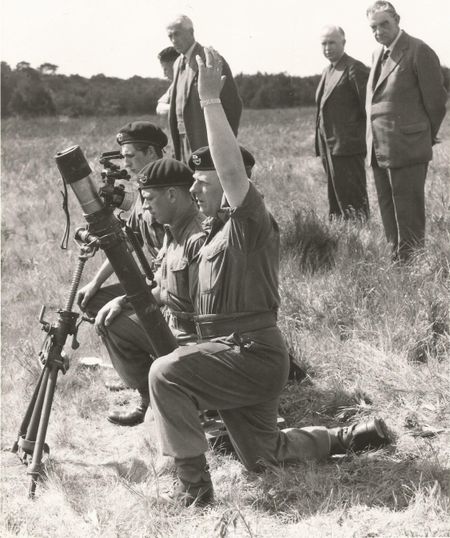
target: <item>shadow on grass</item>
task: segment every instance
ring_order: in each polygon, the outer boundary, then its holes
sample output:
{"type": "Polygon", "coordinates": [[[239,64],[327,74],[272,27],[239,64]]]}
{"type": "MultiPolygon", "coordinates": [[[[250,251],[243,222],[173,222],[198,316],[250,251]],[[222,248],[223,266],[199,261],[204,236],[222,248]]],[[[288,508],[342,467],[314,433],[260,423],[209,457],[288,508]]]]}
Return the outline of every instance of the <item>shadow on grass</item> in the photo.
{"type": "MultiPolygon", "coordinates": [[[[294,522],[303,518],[343,509],[362,504],[368,507],[382,507],[395,511],[404,510],[422,494],[449,497],[450,493],[450,473],[438,461],[432,446],[419,457],[414,452],[396,453],[396,436],[389,428],[389,419],[386,419],[392,445],[380,450],[339,457],[335,456],[323,463],[309,463],[268,468],[259,476],[250,474],[249,479],[255,508],[294,522]]],[[[323,389],[305,380],[300,382],[289,382],[281,395],[280,412],[290,427],[301,427],[315,425],[330,427],[349,424],[377,414],[370,397],[359,390],[349,392],[339,388],[323,389]]]]}
{"type": "Polygon", "coordinates": [[[429,461],[397,461],[388,448],[383,450],[331,460],[323,464],[305,464],[267,470],[263,475],[253,478],[258,487],[252,490],[258,494],[253,503],[255,508],[273,515],[277,514],[292,522],[303,518],[349,508],[356,505],[385,508],[394,511],[403,511],[422,494],[449,497],[449,473],[437,464],[429,461]]]}
{"type": "Polygon", "coordinates": [[[375,414],[376,410],[372,408],[372,398],[361,390],[349,392],[338,386],[330,389],[324,389],[313,384],[310,376],[299,382],[293,381],[288,382],[281,395],[280,402],[280,413],[286,420],[289,426],[296,427],[315,425],[330,427],[347,424],[375,414]]]}

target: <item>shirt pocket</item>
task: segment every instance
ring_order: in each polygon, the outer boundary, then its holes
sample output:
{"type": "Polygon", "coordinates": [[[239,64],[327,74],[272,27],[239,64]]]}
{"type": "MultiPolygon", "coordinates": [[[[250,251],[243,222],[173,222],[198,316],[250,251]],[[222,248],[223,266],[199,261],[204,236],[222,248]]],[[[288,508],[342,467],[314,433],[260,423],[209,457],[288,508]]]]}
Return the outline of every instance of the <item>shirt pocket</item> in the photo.
{"type": "Polygon", "coordinates": [[[188,266],[189,266],[187,258],[182,258],[170,262],[168,269],[168,274],[167,290],[171,297],[189,297],[189,285],[188,266]]]}
{"type": "Polygon", "coordinates": [[[213,290],[222,279],[222,276],[225,270],[225,253],[227,246],[226,240],[223,240],[216,243],[204,246],[203,249],[202,261],[199,266],[199,286],[200,292],[209,292],[213,290]]]}

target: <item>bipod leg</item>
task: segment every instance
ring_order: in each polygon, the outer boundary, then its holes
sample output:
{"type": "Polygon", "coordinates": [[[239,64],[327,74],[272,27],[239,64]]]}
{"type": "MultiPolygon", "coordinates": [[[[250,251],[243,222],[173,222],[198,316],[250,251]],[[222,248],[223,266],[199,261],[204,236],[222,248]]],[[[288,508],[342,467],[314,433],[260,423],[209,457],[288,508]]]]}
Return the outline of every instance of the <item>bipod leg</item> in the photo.
{"type": "Polygon", "coordinates": [[[27,426],[26,433],[19,438],[18,442],[18,446],[23,452],[23,456],[21,456],[23,463],[27,463],[29,458],[33,454],[35,446],[35,442],[41,418],[42,409],[49,378],[50,370],[49,366],[45,365],[41,375],[39,386],[33,407],[28,409],[27,414],[31,413],[31,417],[27,426]]]}
{"type": "Polygon", "coordinates": [[[57,364],[53,363],[47,379],[45,392],[45,396],[42,407],[38,427],[36,439],[33,452],[32,460],[27,473],[31,475],[31,480],[29,490],[29,497],[34,498],[36,486],[40,475],[43,451],[45,443],[45,439],[54,395],[59,368],[57,364]]]}
{"type": "Polygon", "coordinates": [[[42,382],[44,375],[45,369],[44,367],[41,371],[39,378],[34,390],[33,394],[29,403],[18,433],[17,438],[12,447],[10,452],[16,453],[18,452],[20,441],[25,435],[28,429],[29,424],[35,407],[37,398],[39,393],[42,382]]]}

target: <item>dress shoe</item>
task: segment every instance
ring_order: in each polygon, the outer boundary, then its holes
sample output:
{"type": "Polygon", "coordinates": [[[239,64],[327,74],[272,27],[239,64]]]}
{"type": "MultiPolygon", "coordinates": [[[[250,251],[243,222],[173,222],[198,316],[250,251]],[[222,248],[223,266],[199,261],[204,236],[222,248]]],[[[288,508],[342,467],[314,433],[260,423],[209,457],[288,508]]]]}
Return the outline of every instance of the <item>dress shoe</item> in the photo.
{"type": "Polygon", "coordinates": [[[330,431],[330,435],[332,443],[331,448],[331,455],[336,454],[346,454],[348,451],[359,452],[366,450],[379,448],[386,445],[390,442],[385,422],[380,418],[376,417],[374,418],[359,422],[347,427],[334,428],[330,431]]]}

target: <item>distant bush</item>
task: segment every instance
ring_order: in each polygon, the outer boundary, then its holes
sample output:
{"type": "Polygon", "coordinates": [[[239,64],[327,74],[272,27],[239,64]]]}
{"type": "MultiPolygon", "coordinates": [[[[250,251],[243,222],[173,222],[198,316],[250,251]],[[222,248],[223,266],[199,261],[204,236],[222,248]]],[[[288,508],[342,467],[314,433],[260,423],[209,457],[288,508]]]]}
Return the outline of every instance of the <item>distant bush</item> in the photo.
{"type": "MultiPolygon", "coordinates": [[[[155,114],[158,99],[167,90],[168,81],[157,78],[145,78],[137,76],[125,80],[100,74],[87,78],[77,75],[66,76],[57,73],[58,66],[47,62],[40,65],[37,69],[33,69],[28,62],[19,62],[14,70],[5,62],[1,62],[1,90],[2,95],[1,110],[2,118],[9,115],[22,116],[63,115],[72,117],[83,116],[132,115],[155,114]]],[[[320,79],[319,75],[305,77],[291,76],[285,73],[271,74],[259,72],[253,75],[239,74],[234,78],[245,107],[252,109],[262,109],[289,108],[314,105],[316,89],[320,79]]],[[[444,82],[448,90],[450,83],[450,70],[443,67],[444,82]]]]}
{"type": "Polygon", "coordinates": [[[314,104],[315,100],[315,92],[320,79],[319,75],[307,77],[296,77],[283,73],[276,74],[258,73],[255,75],[249,75],[239,74],[235,78],[241,97],[246,108],[258,109],[289,108],[300,106],[309,106],[314,104]]]}
{"type": "Polygon", "coordinates": [[[5,62],[1,62],[2,86],[2,116],[10,114],[25,116],[43,116],[54,115],[56,111],[51,95],[40,75],[39,72],[32,68],[25,61],[18,64],[16,69],[12,70],[5,62]]]}

